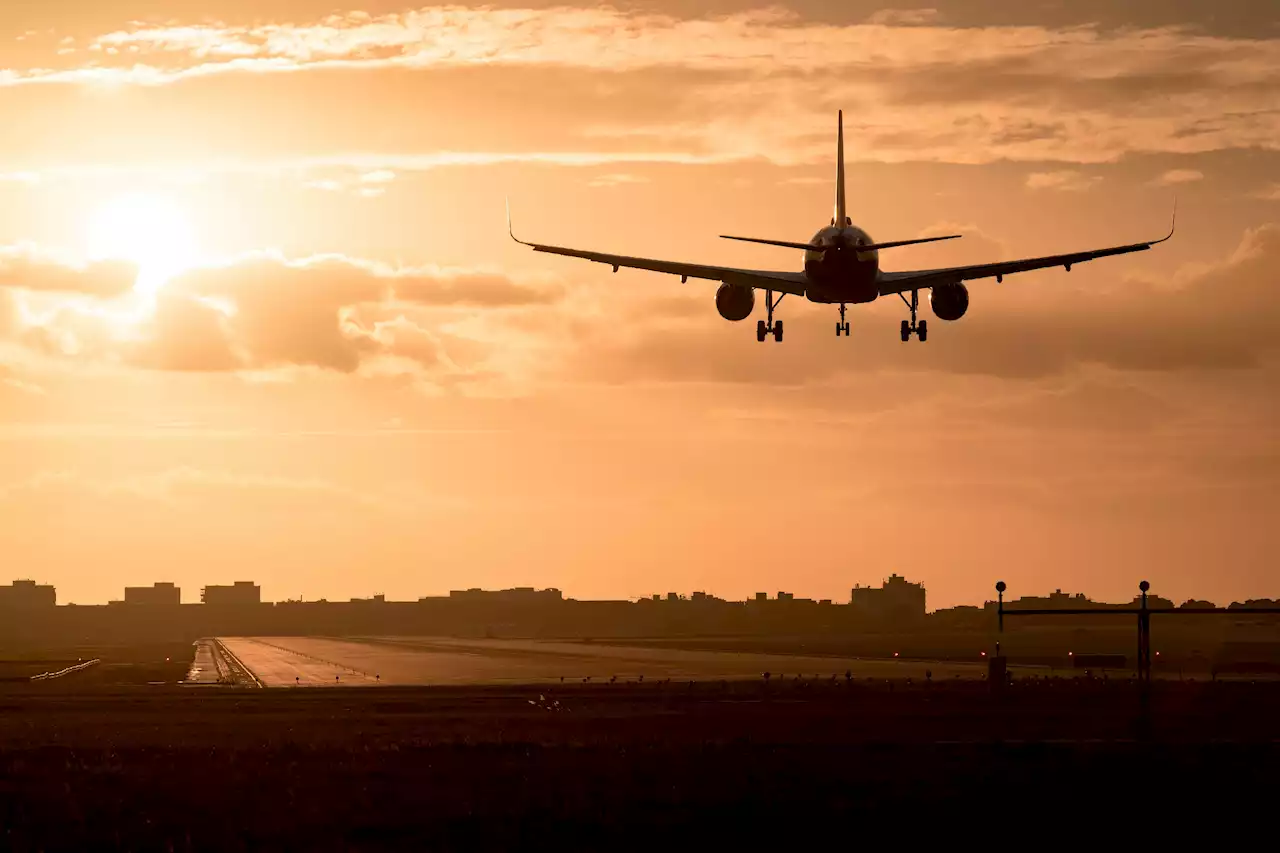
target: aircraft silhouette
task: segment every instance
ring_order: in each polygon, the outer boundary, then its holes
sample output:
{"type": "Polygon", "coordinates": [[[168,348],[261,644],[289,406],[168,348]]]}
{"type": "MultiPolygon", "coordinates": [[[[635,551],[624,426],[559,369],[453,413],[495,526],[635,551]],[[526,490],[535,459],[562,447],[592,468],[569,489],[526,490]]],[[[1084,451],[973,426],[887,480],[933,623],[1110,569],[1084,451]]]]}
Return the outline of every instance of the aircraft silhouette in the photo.
{"type": "Polygon", "coordinates": [[[879,250],[958,238],[954,235],[876,243],[862,228],[854,226],[846,211],[842,110],[839,114],[835,208],[830,224],[816,233],[808,243],[720,235],[724,238],[801,250],[805,253],[803,272],[751,270],[633,257],[532,243],[515,238],[508,202],[508,230],[512,239],[537,251],[585,259],[612,266],[615,273],[621,266],[681,276],[682,282],[691,277],[721,282],[714,299],[719,315],[730,321],[743,321],[754,312],[756,290],[765,290],[766,319],[757,322],[757,341],[771,336],[780,343],[783,339],[783,321],[774,321],[774,312],[786,295],[802,296],[815,303],[839,304],[840,318],[835,334],[849,336],[846,305],[869,303],[883,296],[899,295],[910,311],[910,320],[902,320],[900,334],[904,343],[914,334],[920,341],[927,341],[927,321],[917,321],[920,290],[928,290],[931,308],[939,320],[956,321],[965,315],[970,301],[965,281],[993,277],[999,282],[1010,274],[1060,266],[1069,272],[1073,265],[1094,259],[1146,250],[1171,238],[1176,227],[1176,203],[1170,233],[1161,239],[1120,246],[1043,257],[929,270],[890,272],[879,269],[879,250]]]}

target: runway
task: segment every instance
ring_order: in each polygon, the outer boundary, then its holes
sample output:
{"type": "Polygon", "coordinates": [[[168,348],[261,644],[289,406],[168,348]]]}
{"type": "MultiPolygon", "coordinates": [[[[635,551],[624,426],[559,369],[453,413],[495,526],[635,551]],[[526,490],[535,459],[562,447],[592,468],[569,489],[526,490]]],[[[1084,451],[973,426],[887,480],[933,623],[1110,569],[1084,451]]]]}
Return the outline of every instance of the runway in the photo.
{"type": "Polygon", "coordinates": [[[523,640],[478,640],[430,637],[375,637],[341,638],[286,637],[224,637],[219,640],[265,687],[315,687],[326,686],[531,684],[594,681],[759,679],[766,671],[775,679],[844,677],[846,670],[856,678],[925,678],[928,671],[934,679],[979,678],[985,670],[978,664],[948,663],[719,652],[619,646],[590,643],[523,640]]]}
{"type": "Polygon", "coordinates": [[[225,637],[218,640],[266,687],[303,686],[311,687],[376,685],[377,679],[354,667],[344,658],[342,646],[346,645],[339,642],[301,638],[251,638],[225,637]]]}

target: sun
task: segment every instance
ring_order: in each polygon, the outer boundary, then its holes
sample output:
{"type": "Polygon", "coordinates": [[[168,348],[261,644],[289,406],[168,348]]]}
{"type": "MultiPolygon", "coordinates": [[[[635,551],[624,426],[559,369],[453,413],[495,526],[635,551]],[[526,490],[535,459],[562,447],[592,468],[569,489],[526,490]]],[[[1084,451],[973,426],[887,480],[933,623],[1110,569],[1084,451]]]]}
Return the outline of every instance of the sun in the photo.
{"type": "Polygon", "coordinates": [[[152,296],[174,276],[195,266],[200,258],[194,232],[182,208],[164,196],[138,192],[119,196],[104,204],[91,218],[88,235],[88,251],[92,260],[127,260],[139,266],[134,289],[141,295],[152,296]]]}

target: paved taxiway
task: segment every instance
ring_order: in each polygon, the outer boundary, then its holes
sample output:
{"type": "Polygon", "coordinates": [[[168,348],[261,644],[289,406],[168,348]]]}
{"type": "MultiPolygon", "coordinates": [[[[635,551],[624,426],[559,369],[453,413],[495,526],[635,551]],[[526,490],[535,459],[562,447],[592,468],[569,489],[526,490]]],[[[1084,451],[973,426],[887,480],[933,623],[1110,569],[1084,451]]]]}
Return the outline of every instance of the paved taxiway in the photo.
{"type": "Polygon", "coordinates": [[[765,671],[777,678],[842,676],[848,669],[856,677],[924,678],[927,670],[936,678],[980,677],[984,670],[979,664],[966,664],[681,650],[568,642],[407,637],[327,638],[289,637],[225,638],[220,640],[266,687],[309,686],[522,684],[554,683],[560,681],[660,679],[689,680],[760,678],[765,671]]]}

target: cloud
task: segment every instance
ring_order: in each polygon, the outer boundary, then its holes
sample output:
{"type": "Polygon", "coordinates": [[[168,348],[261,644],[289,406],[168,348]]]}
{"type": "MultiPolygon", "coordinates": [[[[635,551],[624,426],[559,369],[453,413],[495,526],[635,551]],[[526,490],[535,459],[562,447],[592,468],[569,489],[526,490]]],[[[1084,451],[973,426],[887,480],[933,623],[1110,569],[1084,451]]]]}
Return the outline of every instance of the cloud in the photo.
{"type": "Polygon", "coordinates": [[[605,7],[588,8],[504,9],[451,6],[378,16],[359,13],[306,24],[267,24],[253,26],[147,27],[112,33],[96,39],[98,47],[139,47],[139,55],[77,72],[128,75],[145,82],[163,81],[176,74],[227,71],[280,71],[315,64],[396,65],[420,69],[462,64],[571,65],[620,70],[665,65],[737,71],[759,68],[762,61],[779,68],[812,71],[828,67],[878,67],[887,70],[965,60],[984,62],[1006,58],[1094,60],[1093,67],[1066,68],[1075,78],[1098,78],[1129,70],[1161,68],[1170,57],[1214,66],[1227,77],[1258,70],[1276,51],[1275,43],[1207,36],[1169,28],[1103,31],[1089,26],[1057,29],[1037,26],[948,27],[919,25],[938,21],[936,9],[880,10],[864,24],[809,23],[799,13],[776,8],[712,17],[681,17],[605,7]]]}
{"type": "Polygon", "coordinates": [[[15,333],[19,326],[19,311],[11,293],[6,289],[0,287],[0,341],[15,333]]]}
{"type": "Polygon", "coordinates": [[[236,370],[253,364],[257,358],[238,344],[231,317],[214,304],[193,298],[188,294],[165,288],[157,295],[154,314],[146,326],[146,336],[127,346],[128,362],[143,368],[186,372],[214,372],[236,370]]]}
{"type": "MultiPolygon", "coordinates": [[[[814,162],[829,156],[829,114],[842,105],[850,114],[853,157],[875,160],[1114,162],[1128,152],[1192,153],[1232,148],[1276,148],[1280,125],[1272,94],[1280,83],[1280,39],[1216,37],[1188,29],[1016,26],[941,26],[924,10],[892,10],[859,25],[816,22],[777,8],[715,17],[682,17],[608,8],[499,9],[436,6],[392,15],[354,14],[295,24],[134,28],[98,37],[93,67],[63,67],[42,63],[9,71],[0,83],[24,89],[39,84],[47,101],[55,84],[70,84],[73,111],[95,110],[77,101],[82,84],[113,83],[140,89],[120,99],[131,106],[148,100],[158,114],[172,115],[203,99],[185,95],[175,107],[161,90],[181,83],[183,92],[212,93],[232,111],[244,110],[249,140],[276,118],[311,113],[331,127],[309,135],[309,145],[368,131],[376,115],[379,146],[420,152],[424,136],[447,136],[449,125],[485,126],[488,116],[519,117],[516,149],[590,157],[582,143],[593,138],[605,154],[621,140],[644,142],[633,150],[723,159],[765,153],[785,163],[814,162]],[[422,104],[438,91],[437,111],[460,118],[425,131],[414,110],[386,109],[386,99],[422,104]],[[349,110],[328,109],[334,98],[314,92],[352,92],[349,110]],[[259,78],[218,88],[212,77],[259,78]],[[138,52],[111,58],[105,51],[134,49],[138,52]]],[[[162,133],[201,142],[202,116],[194,115],[162,133]]],[[[218,136],[224,122],[203,132],[203,144],[218,136]]],[[[153,143],[173,151],[175,139],[153,143]]],[[[4,107],[27,115],[18,101],[4,107]]]]}
{"type": "Polygon", "coordinates": [[[404,268],[338,255],[289,260],[272,253],[258,253],[179,274],[159,291],[150,315],[114,313],[88,306],[63,305],[37,322],[25,323],[15,312],[10,294],[0,287],[0,331],[45,355],[117,362],[154,370],[212,372],[307,367],[353,373],[376,359],[397,359],[418,369],[439,371],[455,379],[470,372],[445,354],[446,340],[422,324],[430,312],[468,315],[488,310],[549,306],[562,297],[563,289],[556,280],[543,276],[516,278],[496,272],[430,267],[404,268]]]}
{"type": "Polygon", "coordinates": [[[596,187],[612,187],[630,184],[639,184],[648,183],[648,178],[627,173],[611,173],[597,176],[589,181],[589,186],[596,187]]]}
{"type": "Polygon", "coordinates": [[[1255,193],[1255,197],[1265,200],[1274,201],[1280,201],[1280,181],[1259,190],[1255,193]]]}
{"type": "MultiPolygon", "coordinates": [[[[7,391],[33,397],[43,397],[48,395],[47,391],[41,386],[22,376],[10,366],[4,362],[0,362],[0,392],[7,391]]],[[[0,334],[4,333],[0,327],[0,334]]]]}
{"type": "Polygon", "coordinates": [[[0,383],[6,388],[11,389],[23,394],[40,397],[47,396],[48,392],[42,387],[30,382],[12,377],[7,377],[4,370],[0,368],[0,383]]]}
{"type": "MultiPolygon", "coordinates": [[[[1234,253],[1215,264],[1188,269],[1174,280],[1176,286],[1130,280],[1106,294],[1089,294],[1058,288],[1046,292],[1033,308],[1028,296],[1019,293],[1004,316],[983,312],[978,304],[971,305],[977,346],[965,362],[976,370],[1015,374],[1055,371],[1073,363],[1099,363],[1118,368],[1157,371],[1260,368],[1280,344],[1270,332],[1280,320],[1280,291],[1274,285],[1280,265],[1280,223],[1271,223],[1246,231],[1234,253]]],[[[981,300],[982,281],[971,286],[971,295],[981,300]]],[[[1107,262],[1103,260],[1089,266],[1093,270],[1107,262]]]]}
{"type": "Polygon", "coordinates": [[[937,21],[940,16],[939,10],[935,8],[917,8],[915,9],[881,9],[871,14],[867,19],[867,23],[876,25],[895,26],[908,26],[929,24],[937,21]]]}
{"type": "Polygon", "coordinates": [[[318,257],[293,262],[261,254],[228,266],[193,271],[170,283],[176,299],[209,297],[226,300],[235,310],[225,321],[213,307],[194,308],[187,318],[189,322],[201,315],[205,329],[215,323],[226,328],[228,337],[243,353],[246,366],[310,365],[347,372],[357,370],[364,356],[384,351],[416,359],[427,351],[419,340],[407,345],[404,334],[384,334],[361,325],[358,315],[343,310],[363,305],[398,303],[429,307],[499,308],[548,303],[559,297],[558,288],[545,282],[521,283],[498,273],[440,269],[402,269],[340,256],[318,257]]]}
{"type": "MultiPolygon", "coordinates": [[[[515,278],[495,272],[391,267],[339,255],[290,261],[267,253],[180,275],[158,294],[154,314],[123,336],[92,313],[65,312],[10,336],[51,356],[119,363],[157,370],[267,372],[320,369],[441,388],[487,383],[508,393],[538,378],[596,383],[689,382],[802,386],[834,382],[855,372],[898,370],[1028,378],[1061,373],[1085,364],[1158,372],[1252,369],[1268,364],[1280,346],[1271,332],[1280,321],[1280,290],[1273,285],[1280,263],[1279,222],[1249,230],[1231,255],[1213,264],[1188,267],[1167,282],[1127,279],[1107,288],[1077,289],[1080,273],[1044,272],[970,284],[971,312],[955,326],[928,316],[933,333],[927,345],[902,346],[894,331],[902,310],[894,299],[852,311],[853,336],[832,349],[830,309],[788,299],[781,310],[790,342],[781,346],[756,345],[749,324],[727,324],[714,313],[713,290],[612,291],[584,304],[564,299],[566,290],[555,280],[515,278]],[[633,319],[621,326],[607,319],[621,313],[633,319]]],[[[1008,247],[970,227],[941,222],[925,232],[966,233],[951,251],[971,252],[951,262],[1008,257],[1008,247]]],[[[1113,259],[1085,265],[1091,283],[1120,272],[1113,259]]],[[[903,249],[904,266],[931,266],[927,246],[903,249]]]]}
{"type": "MultiPolygon", "coordinates": [[[[1187,269],[1170,284],[1127,280],[1104,292],[1079,290],[1047,273],[1011,277],[1002,285],[987,280],[970,283],[970,312],[954,325],[931,317],[924,293],[922,314],[932,326],[928,344],[908,347],[897,341],[896,320],[904,313],[893,299],[850,314],[854,334],[848,339],[831,338],[834,310],[785,301],[779,313],[797,347],[756,345],[750,323],[727,324],[714,313],[711,291],[706,294],[704,317],[640,317],[624,332],[586,327],[577,331],[576,350],[592,354],[572,365],[578,379],[608,383],[681,382],[779,385],[798,388],[836,382],[853,375],[889,370],[952,373],[1028,379],[1069,372],[1083,365],[1099,365],[1119,370],[1169,373],[1266,369],[1280,352],[1280,340],[1272,333],[1280,322],[1280,288],[1275,287],[1280,264],[1280,222],[1249,229],[1231,255],[1214,264],[1187,269]]],[[[1096,277],[1108,275],[1105,259],[1080,267],[1096,277]]]]}
{"type": "Polygon", "coordinates": [[[188,467],[178,467],[154,474],[100,484],[100,488],[166,502],[180,501],[184,496],[207,491],[245,491],[318,494],[328,497],[342,498],[357,504],[381,508],[389,506],[388,501],[317,479],[302,479],[254,474],[235,474],[188,467]]]}
{"type": "Polygon", "coordinates": [[[123,261],[107,261],[86,263],[69,260],[25,244],[14,246],[0,247],[0,289],[5,287],[40,292],[54,292],[80,294],[108,298],[125,294],[132,290],[137,276],[137,266],[123,261]]]}
{"type": "Polygon", "coordinates": [[[1051,190],[1075,192],[1082,192],[1090,189],[1103,179],[1099,176],[1092,176],[1076,170],[1058,170],[1060,171],[1031,173],[1027,177],[1025,185],[1028,189],[1037,190],[1051,190]]]}
{"type": "Polygon", "coordinates": [[[308,497],[329,502],[337,499],[345,504],[386,511],[412,511],[425,503],[363,492],[318,479],[218,471],[183,466],[137,476],[108,479],[88,478],[75,471],[45,471],[14,483],[0,485],[0,502],[11,501],[28,505],[34,500],[63,500],[62,495],[99,498],[114,501],[127,498],[174,506],[197,504],[210,500],[226,501],[233,494],[267,497],[278,496],[295,500],[308,497]]]}
{"type": "Polygon", "coordinates": [[[1186,183],[1197,182],[1204,179],[1204,174],[1198,170],[1186,169],[1173,169],[1165,172],[1153,182],[1157,186],[1169,186],[1186,183]]]}

